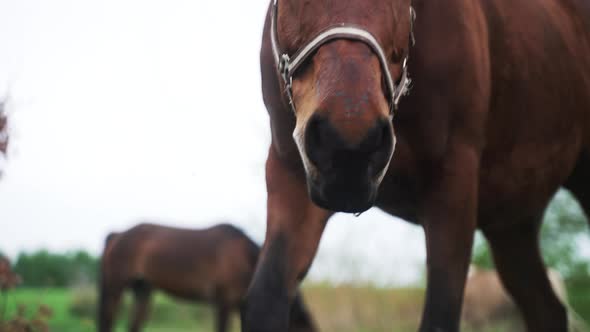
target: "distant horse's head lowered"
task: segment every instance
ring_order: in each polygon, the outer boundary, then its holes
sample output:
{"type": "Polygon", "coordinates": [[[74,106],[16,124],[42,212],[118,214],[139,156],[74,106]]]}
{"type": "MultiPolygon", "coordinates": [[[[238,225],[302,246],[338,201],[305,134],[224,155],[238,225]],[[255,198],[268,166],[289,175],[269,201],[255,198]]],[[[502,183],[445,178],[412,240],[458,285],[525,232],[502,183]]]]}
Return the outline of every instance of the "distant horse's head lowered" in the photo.
{"type": "Polygon", "coordinates": [[[284,0],[279,3],[275,0],[271,12],[271,33],[273,52],[285,97],[296,117],[296,125],[293,135],[305,167],[310,196],[317,205],[334,211],[361,212],[371,207],[375,201],[380,183],[387,169],[395,148],[395,135],[391,120],[401,96],[406,93],[409,83],[406,64],[413,37],[412,25],[413,15],[409,0],[401,1],[374,0],[359,2],[331,1],[300,1],[284,0]]]}

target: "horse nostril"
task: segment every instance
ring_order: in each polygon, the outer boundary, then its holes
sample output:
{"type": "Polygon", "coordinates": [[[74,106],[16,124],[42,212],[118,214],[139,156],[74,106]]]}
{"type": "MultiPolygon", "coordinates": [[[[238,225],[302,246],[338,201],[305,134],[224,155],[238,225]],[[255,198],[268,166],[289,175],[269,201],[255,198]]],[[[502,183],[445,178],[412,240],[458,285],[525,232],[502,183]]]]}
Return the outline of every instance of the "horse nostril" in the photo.
{"type": "Polygon", "coordinates": [[[391,123],[386,119],[380,119],[376,120],[374,125],[367,130],[362,140],[358,143],[352,144],[347,141],[332,124],[327,117],[315,114],[311,117],[307,125],[305,135],[305,147],[308,159],[319,169],[325,171],[331,170],[335,167],[357,167],[361,169],[370,165],[380,167],[383,165],[383,160],[388,161],[392,145],[392,136],[391,123]]]}
{"type": "Polygon", "coordinates": [[[340,136],[333,126],[329,122],[328,118],[318,115],[314,115],[309,121],[306,128],[305,139],[305,147],[309,158],[315,165],[323,167],[330,167],[332,160],[332,153],[337,146],[342,146],[344,142],[340,138],[340,136]]]}
{"type": "Polygon", "coordinates": [[[391,138],[391,131],[389,122],[386,120],[378,120],[374,127],[369,130],[365,138],[361,143],[359,147],[359,150],[369,154],[376,152],[381,149],[387,147],[390,142],[391,138]]]}
{"type": "Polygon", "coordinates": [[[376,131],[373,137],[367,140],[367,152],[370,156],[371,162],[370,162],[372,173],[372,175],[377,175],[388,164],[392,154],[394,146],[393,147],[394,141],[393,132],[391,123],[387,120],[381,120],[374,129],[376,131]]]}
{"type": "Polygon", "coordinates": [[[313,116],[309,121],[306,130],[306,135],[305,139],[307,144],[311,146],[315,146],[317,147],[321,145],[322,141],[321,135],[322,119],[318,116],[313,116]]]}
{"type": "Polygon", "coordinates": [[[345,148],[349,145],[340,134],[336,128],[332,125],[327,117],[320,115],[313,115],[308,123],[306,131],[306,140],[310,146],[312,145],[316,148],[324,149],[345,148]]]}

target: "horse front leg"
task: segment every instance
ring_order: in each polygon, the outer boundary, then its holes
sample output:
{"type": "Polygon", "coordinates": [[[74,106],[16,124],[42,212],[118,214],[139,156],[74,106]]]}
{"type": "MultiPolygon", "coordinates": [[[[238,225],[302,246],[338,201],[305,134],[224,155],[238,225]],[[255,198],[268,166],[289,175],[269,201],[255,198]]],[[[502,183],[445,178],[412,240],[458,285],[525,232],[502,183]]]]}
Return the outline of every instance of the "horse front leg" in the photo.
{"type": "Polygon", "coordinates": [[[426,300],[420,330],[422,332],[454,332],[459,331],[462,302],[466,276],[470,260],[473,238],[476,226],[477,182],[477,153],[459,153],[444,162],[442,171],[437,174],[437,179],[426,197],[423,219],[421,221],[426,234],[427,257],[427,283],[426,300]]]}
{"type": "Polygon", "coordinates": [[[287,331],[289,327],[291,301],[296,297],[298,285],[305,275],[314,257],[327,220],[331,213],[314,205],[309,198],[303,174],[291,168],[279,159],[271,147],[266,167],[268,199],[267,204],[267,224],[266,237],[253,279],[246,297],[242,315],[242,332],[268,332],[287,331]]]}

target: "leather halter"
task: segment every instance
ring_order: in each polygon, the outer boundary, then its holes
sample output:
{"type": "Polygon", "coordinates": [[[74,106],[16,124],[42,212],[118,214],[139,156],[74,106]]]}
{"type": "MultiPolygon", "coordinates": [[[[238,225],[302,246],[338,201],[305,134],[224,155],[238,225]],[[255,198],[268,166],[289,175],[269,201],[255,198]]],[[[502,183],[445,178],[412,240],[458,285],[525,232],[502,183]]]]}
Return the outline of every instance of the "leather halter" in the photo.
{"type": "MultiPolygon", "coordinates": [[[[389,62],[385,53],[376,38],[368,31],[362,28],[349,24],[342,23],[324,30],[317,35],[309,42],[299,49],[291,57],[286,53],[281,53],[278,41],[278,30],[277,26],[278,6],[278,0],[273,0],[273,4],[271,10],[271,41],[273,54],[278,71],[282,79],[289,104],[293,112],[295,112],[295,107],[292,95],[292,79],[298,68],[309,58],[312,53],[325,43],[337,39],[346,39],[360,41],[369,46],[378,58],[381,65],[382,71],[387,88],[390,107],[390,117],[392,117],[402,96],[408,93],[411,80],[408,75],[408,56],[405,57],[402,63],[402,73],[399,84],[395,84],[389,70],[389,62]]],[[[415,18],[415,10],[410,6],[410,42],[412,46],[415,44],[413,29],[413,22],[415,18]]]]}

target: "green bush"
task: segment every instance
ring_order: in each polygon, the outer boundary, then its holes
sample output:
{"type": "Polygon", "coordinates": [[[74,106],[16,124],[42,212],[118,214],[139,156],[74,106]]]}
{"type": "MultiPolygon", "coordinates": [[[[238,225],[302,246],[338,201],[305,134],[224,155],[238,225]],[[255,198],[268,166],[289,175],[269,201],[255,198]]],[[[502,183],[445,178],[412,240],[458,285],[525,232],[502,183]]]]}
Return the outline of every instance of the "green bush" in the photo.
{"type": "MultiPolygon", "coordinates": [[[[566,281],[573,280],[580,280],[584,282],[590,279],[590,259],[581,255],[579,250],[581,241],[588,241],[590,233],[584,214],[575,200],[567,191],[562,190],[555,197],[546,211],[540,235],[541,245],[544,260],[548,266],[559,271],[566,281]]],[[[493,262],[487,245],[482,235],[478,233],[475,243],[472,262],[476,265],[483,268],[493,268],[493,262]]]]}
{"type": "Polygon", "coordinates": [[[90,284],[96,282],[99,263],[97,258],[92,256],[84,251],[69,252],[64,254],[51,253],[46,250],[41,250],[30,254],[26,253],[22,253],[18,256],[13,270],[23,278],[23,286],[28,287],[64,287],[82,284],[90,284]]]}
{"type": "Polygon", "coordinates": [[[80,287],[72,291],[71,299],[68,310],[71,315],[75,317],[81,318],[94,319],[97,311],[97,302],[96,289],[89,287],[80,287]]]}
{"type": "MultiPolygon", "coordinates": [[[[590,258],[582,256],[579,250],[581,241],[588,241],[589,237],[588,224],[584,214],[575,199],[566,191],[562,190],[558,193],[549,206],[545,214],[540,236],[540,242],[544,261],[548,266],[557,270],[563,276],[567,288],[568,300],[570,306],[583,320],[590,321],[590,258]]],[[[480,267],[487,268],[493,268],[493,261],[483,236],[477,234],[472,263],[480,267]]]]}

